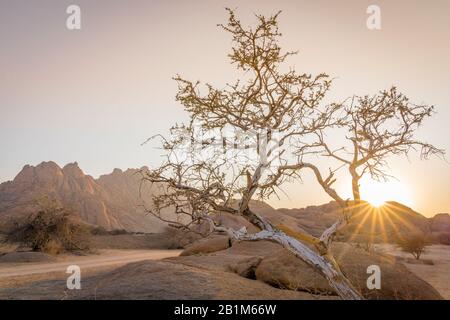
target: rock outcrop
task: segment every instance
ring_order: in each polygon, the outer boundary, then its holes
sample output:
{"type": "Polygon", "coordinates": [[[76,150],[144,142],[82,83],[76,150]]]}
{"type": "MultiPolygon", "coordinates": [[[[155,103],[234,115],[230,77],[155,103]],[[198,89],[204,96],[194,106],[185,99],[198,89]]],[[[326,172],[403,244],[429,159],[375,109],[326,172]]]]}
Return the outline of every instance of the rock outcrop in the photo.
{"type": "MultiPolygon", "coordinates": [[[[173,257],[158,261],[148,260],[129,264],[111,271],[106,271],[96,275],[83,277],[83,290],[67,290],[66,280],[47,280],[34,282],[20,287],[0,289],[0,299],[162,299],[215,299],[219,300],[236,299],[339,299],[324,279],[308,266],[275,243],[265,241],[236,243],[228,249],[209,254],[173,257]]],[[[413,274],[395,260],[376,254],[369,254],[344,244],[336,244],[333,248],[343,270],[367,299],[398,299],[402,300],[425,299],[442,299],[441,295],[430,285],[413,274]],[[381,269],[381,289],[367,290],[367,267],[376,263],[381,269]]]]}
{"type": "Polygon", "coordinates": [[[39,200],[45,197],[56,201],[65,207],[71,209],[82,221],[91,225],[102,227],[108,230],[121,229],[137,232],[156,232],[161,231],[164,225],[156,218],[146,215],[142,205],[149,200],[154,191],[147,185],[141,186],[141,176],[139,172],[147,168],[123,170],[115,169],[110,175],[104,175],[97,179],[83,173],[77,163],[68,164],[61,169],[55,162],[44,162],[34,167],[26,165],[14,180],[0,184],[0,222],[10,221],[28,216],[37,211],[39,200]]]}
{"type": "MultiPolygon", "coordinates": [[[[388,242],[395,243],[400,238],[416,233],[422,233],[433,236],[443,233],[450,232],[450,216],[447,214],[439,214],[431,218],[427,218],[419,213],[408,207],[393,201],[391,201],[378,208],[373,207],[367,203],[363,204],[355,215],[348,226],[341,230],[339,237],[342,240],[358,241],[358,239],[372,239],[376,242],[388,242]]],[[[305,208],[297,209],[278,209],[277,211],[282,214],[292,218],[291,225],[297,225],[297,227],[303,229],[318,237],[324,230],[332,225],[338,218],[341,213],[340,209],[336,202],[331,202],[327,204],[316,206],[309,206],[305,208]]]]}
{"type": "MultiPolygon", "coordinates": [[[[332,251],[343,272],[357,289],[363,294],[366,299],[430,300],[442,299],[441,295],[430,285],[415,275],[393,257],[381,255],[374,252],[369,253],[345,243],[333,243],[332,251]],[[381,289],[368,289],[366,282],[368,278],[367,268],[374,265],[379,266],[381,274],[381,289]]],[[[267,255],[258,266],[255,271],[256,279],[270,284],[276,287],[308,292],[314,294],[336,294],[326,280],[305,263],[283,248],[271,255],[267,255]]]]}

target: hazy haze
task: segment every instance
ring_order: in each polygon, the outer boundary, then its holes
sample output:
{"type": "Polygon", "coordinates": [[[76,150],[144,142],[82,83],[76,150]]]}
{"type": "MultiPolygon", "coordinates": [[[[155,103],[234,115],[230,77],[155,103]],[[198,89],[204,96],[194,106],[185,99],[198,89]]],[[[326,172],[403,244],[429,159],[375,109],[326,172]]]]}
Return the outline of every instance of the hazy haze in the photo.
{"type": "MultiPolygon", "coordinates": [[[[158,165],[159,152],[150,145],[139,146],[144,140],[155,133],[164,132],[175,122],[185,119],[182,107],[175,102],[176,85],[171,77],[178,73],[189,79],[206,81],[219,86],[235,78],[235,73],[226,56],[230,46],[230,38],[215,25],[226,20],[225,7],[237,8],[238,15],[247,23],[254,23],[253,13],[271,14],[281,9],[280,26],[285,50],[299,50],[299,55],[287,61],[301,72],[325,72],[336,78],[328,99],[338,99],[355,94],[371,94],[394,84],[414,102],[436,105],[437,114],[420,129],[419,137],[450,151],[450,2],[445,0],[421,1],[190,1],[42,0],[38,1],[0,0],[0,182],[12,179],[25,164],[37,164],[45,160],[53,160],[60,164],[77,161],[85,172],[95,176],[112,171],[116,167],[123,168],[158,165]],[[77,3],[82,9],[82,31],[68,31],[65,25],[67,5],[77,3]],[[366,9],[369,4],[378,4],[382,11],[382,30],[372,32],[366,28],[366,9]]],[[[393,159],[391,169],[398,179],[407,186],[414,200],[413,208],[428,216],[450,210],[450,163],[437,159],[421,162],[416,154],[409,159],[393,159]]],[[[279,207],[298,207],[330,201],[307,173],[303,185],[289,186],[286,190],[291,198],[273,199],[270,204],[279,207]]],[[[346,194],[350,193],[348,180],[342,180],[337,187],[346,194]]]]}

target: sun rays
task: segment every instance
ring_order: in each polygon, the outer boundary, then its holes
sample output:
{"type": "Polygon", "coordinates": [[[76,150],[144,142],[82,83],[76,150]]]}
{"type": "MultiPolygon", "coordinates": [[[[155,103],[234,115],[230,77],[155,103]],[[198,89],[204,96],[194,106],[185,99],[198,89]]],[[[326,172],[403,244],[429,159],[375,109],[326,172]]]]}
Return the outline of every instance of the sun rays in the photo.
{"type": "Polygon", "coordinates": [[[420,228],[409,221],[405,217],[414,213],[411,209],[395,202],[386,202],[382,205],[377,207],[366,201],[362,201],[359,205],[353,205],[350,209],[353,213],[351,226],[349,230],[351,230],[350,234],[348,238],[348,242],[355,242],[362,241],[373,244],[379,242],[391,242],[401,240],[405,232],[417,232],[420,228]]]}
{"type": "Polygon", "coordinates": [[[351,225],[351,233],[348,239],[349,242],[355,242],[362,239],[366,243],[387,242],[397,241],[402,238],[405,231],[410,232],[418,231],[418,227],[409,222],[405,217],[413,211],[400,203],[410,206],[413,202],[412,197],[407,185],[398,181],[378,182],[366,177],[361,180],[361,189],[363,201],[359,204],[352,205],[350,209],[353,213],[351,225]]]}
{"type": "Polygon", "coordinates": [[[413,206],[414,202],[408,185],[397,180],[393,180],[382,182],[375,181],[368,177],[363,177],[360,182],[361,188],[362,198],[368,202],[375,207],[379,207],[383,206],[386,202],[391,200],[396,201],[409,206],[413,206]]]}

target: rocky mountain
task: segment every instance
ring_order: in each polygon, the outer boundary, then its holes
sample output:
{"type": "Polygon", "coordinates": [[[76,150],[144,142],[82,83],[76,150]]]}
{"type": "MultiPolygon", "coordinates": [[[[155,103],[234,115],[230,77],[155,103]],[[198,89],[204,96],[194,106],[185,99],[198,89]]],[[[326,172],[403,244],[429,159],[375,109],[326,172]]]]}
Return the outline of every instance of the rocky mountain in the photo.
{"type": "Polygon", "coordinates": [[[431,228],[434,232],[448,232],[450,229],[450,214],[446,213],[440,213],[433,216],[435,217],[430,218],[431,228]]]}
{"type": "MultiPolygon", "coordinates": [[[[399,238],[404,238],[413,234],[422,233],[426,234],[435,242],[450,244],[450,214],[439,214],[431,218],[426,217],[408,207],[396,202],[391,201],[380,207],[376,208],[365,201],[355,207],[355,212],[353,218],[347,226],[339,231],[338,240],[357,242],[385,242],[396,243],[399,238]]],[[[294,232],[308,233],[318,237],[326,229],[336,222],[342,213],[337,203],[332,201],[326,204],[297,209],[275,209],[266,203],[258,201],[251,201],[250,206],[252,210],[269,220],[272,224],[282,229],[286,227],[294,232]]],[[[244,225],[251,234],[258,230],[242,217],[232,215],[224,212],[214,214],[214,218],[218,223],[238,230],[244,225]]]]}
{"type": "MultiPolygon", "coordinates": [[[[406,236],[413,233],[424,233],[437,238],[442,234],[450,234],[450,214],[439,214],[431,218],[428,218],[408,207],[397,202],[391,201],[380,207],[374,207],[367,203],[362,203],[358,208],[357,212],[349,224],[341,233],[341,237],[354,240],[358,240],[362,238],[370,238],[380,242],[395,242],[399,237],[406,236]]],[[[305,208],[297,209],[278,209],[277,211],[281,212],[285,215],[297,219],[298,227],[307,231],[316,236],[320,235],[322,231],[333,224],[341,213],[339,206],[333,201],[326,204],[317,206],[309,206],[305,208]]]]}
{"type": "Polygon", "coordinates": [[[43,162],[36,166],[26,165],[14,180],[0,184],[0,222],[10,221],[34,213],[38,207],[38,201],[44,197],[55,200],[65,207],[69,208],[83,221],[89,224],[102,227],[108,230],[121,229],[137,232],[158,232],[163,228],[163,224],[154,217],[146,215],[142,205],[148,201],[153,191],[150,186],[146,185],[141,186],[141,176],[138,169],[129,169],[125,171],[116,168],[111,174],[101,176],[97,179],[85,174],[79,167],[77,163],[68,164],[62,168],[53,162],[43,162]],[[141,187],[142,198],[138,195],[141,187]]]}
{"type": "MultiPolygon", "coordinates": [[[[116,168],[111,174],[103,175],[96,179],[83,173],[76,163],[68,164],[61,169],[55,162],[44,162],[36,166],[25,166],[14,180],[0,184],[0,223],[27,216],[37,210],[37,200],[44,197],[56,200],[64,206],[71,209],[81,220],[89,224],[102,227],[108,230],[121,229],[137,232],[158,232],[163,230],[164,225],[160,220],[145,214],[142,204],[149,206],[151,196],[159,190],[147,184],[141,184],[141,172],[149,168],[121,170],[116,168]]],[[[351,223],[342,232],[341,237],[356,240],[360,237],[370,237],[378,241],[395,241],[397,236],[420,231],[437,237],[444,235],[445,239],[450,239],[450,214],[439,214],[431,218],[427,218],[410,208],[396,202],[389,202],[379,208],[375,208],[367,203],[363,203],[351,223]]],[[[276,225],[284,225],[295,231],[302,232],[306,231],[316,236],[335,222],[340,214],[340,209],[335,202],[298,209],[276,209],[265,203],[253,200],[250,205],[254,211],[264,216],[276,225]]],[[[250,233],[258,230],[249,224],[244,218],[223,213],[216,213],[216,222],[238,229],[245,225],[250,233]]]]}

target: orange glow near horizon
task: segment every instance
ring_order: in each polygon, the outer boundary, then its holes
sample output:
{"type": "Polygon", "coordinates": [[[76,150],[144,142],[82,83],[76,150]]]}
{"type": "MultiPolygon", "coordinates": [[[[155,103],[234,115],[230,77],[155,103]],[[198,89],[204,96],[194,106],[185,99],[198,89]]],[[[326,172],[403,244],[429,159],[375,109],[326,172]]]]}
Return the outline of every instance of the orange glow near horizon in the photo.
{"type": "Polygon", "coordinates": [[[409,214],[409,210],[400,205],[393,203],[385,203],[379,207],[375,207],[363,201],[361,204],[353,207],[353,215],[352,222],[353,226],[348,242],[358,242],[363,238],[358,238],[364,234],[368,235],[365,241],[372,244],[376,243],[380,240],[386,242],[399,240],[404,238],[404,232],[415,233],[422,233],[420,227],[413,224],[404,216],[409,214]]]}
{"type": "Polygon", "coordinates": [[[392,180],[384,182],[378,182],[373,180],[369,178],[362,178],[360,183],[361,193],[361,198],[366,201],[370,203],[373,207],[379,207],[383,205],[388,201],[395,201],[403,204],[410,207],[414,206],[413,196],[412,198],[411,192],[406,184],[396,180],[392,180]]]}

